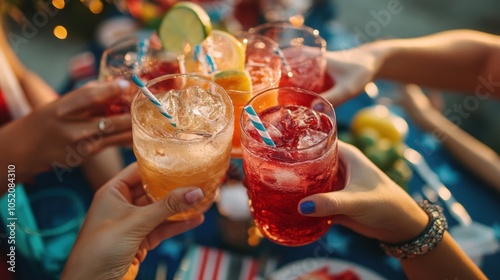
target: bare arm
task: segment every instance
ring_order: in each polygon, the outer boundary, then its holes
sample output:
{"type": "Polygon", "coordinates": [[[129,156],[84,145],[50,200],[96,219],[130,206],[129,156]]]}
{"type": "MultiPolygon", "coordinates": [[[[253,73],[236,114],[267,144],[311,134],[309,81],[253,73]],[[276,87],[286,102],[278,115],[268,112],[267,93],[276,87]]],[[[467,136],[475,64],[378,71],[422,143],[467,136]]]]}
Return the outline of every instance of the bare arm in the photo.
{"type": "Polygon", "coordinates": [[[86,160],[82,164],[82,170],[93,189],[97,190],[107,182],[124,168],[124,163],[118,147],[109,147],[102,150],[102,151],[86,160]]]}
{"type": "Polygon", "coordinates": [[[0,47],[2,52],[6,55],[7,59],[25,94],[31,106],[35,108],[53,101],[58,97],[57,93],[42,79],[35,73],[26,68],[18,58],[12,49],[8,41],[6,34],[7,32],[2,24],[0,31],[0,47]]]}
{"type": "Polygon", "coordinates": [[[371,52],[381,61],[379,70],[375,72],[375,77],[389,79],[407,83],[413,83],[425,87],[468,92],[491,93],[500,98],[500,91],[494,91],[494,87],[500,86],[500,36],[469,30],[454,30],[412,39],[400,39],[379,41],[362,46],[371,52]]]}
{"type": "Polygon", "coordinates": [[[440,140],[447,149],[467,168],[482,179],[500,193],[500,182],[497,175],[500,174],[500,156],[491,149],[461,129],[445,117],[438,111],[432,107],[428,99],[418,87],[413,85],[408,85],[402,92],[403,97],[402,104],[412,119],[418,125],[423,129],[433,134],[436,138],[440,140]]]}
{"type": "Polygon", "coordinates": [[[480,269],[471,261],[459,247],[448,232],[445,232],[443,238],[438,246],[434,250],[423,256],[415,258],[411,258],[401,261],[404,270],[409,279],[434,279],[438,280],[447,279],[487,279],[480,269]]]}
{"type": "MultiPolygon", "coordinates": [[[[311,202],[315,205],[314,212],[305,215],[322,217],[334,215],[334,222],[348,227],[365,236],[389,243],[400,243],[413,239],[425,230],[430,218],[423,209],[400,187],[392,181],[367,158],[359,149],[339,141],[339,159],[345,164],[347,183],[343,190],[316,194],[303,198],[301,202],[311,202]]],[[[445,232],[442,241],[429,253],[401,261],[405,273],[409,279],[487,279],[484,275],[459,247],[449,233],[445,232]]]]}

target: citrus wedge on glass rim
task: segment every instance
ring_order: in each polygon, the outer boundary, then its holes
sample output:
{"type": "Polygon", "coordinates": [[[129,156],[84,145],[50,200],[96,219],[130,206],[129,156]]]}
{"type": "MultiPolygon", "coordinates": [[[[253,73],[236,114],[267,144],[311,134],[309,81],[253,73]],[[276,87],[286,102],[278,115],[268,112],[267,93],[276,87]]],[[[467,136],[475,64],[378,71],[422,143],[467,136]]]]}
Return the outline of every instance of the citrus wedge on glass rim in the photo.
{"type": "Polygon", "coordinates": [[[192,48],[205,40],[210,34],[212,30],[211,20],[205,10],[196,3],[182,1],[177,3],[166,12],[161,21],[158,31],[159,37],[165,50],[180,54],[183,53],[185,47],[188,45],[192,48]]]}
{"type": "MultiPolygon", "coordinates": [[[[227,32],[219,30],[213,30],[207,38],[201,43],[201,47],[204,54],[208,54],[211,58],[215,65],[216,71],[221,71],[231,69],[238,69],[243,70],[245,69],[246,45],[238,40],[238,39],[231,34],[227,32]]],[[[205,59],[203,56],[197,56],[193,50],[192,50],[186,54],[185,60],[187,72],[203,72],[203,65],[207,61],[199,61],[205,59]]]]}
{"type": "Polygon", "coordinates": [[[223,70],[216,73],[213,77],[213,81],[222,86],[225,90],[229,90],[245,92],[252,92],[252,83],[250,75],[247,70],[233,69],[229,69],[227,70],[223,70]]]}

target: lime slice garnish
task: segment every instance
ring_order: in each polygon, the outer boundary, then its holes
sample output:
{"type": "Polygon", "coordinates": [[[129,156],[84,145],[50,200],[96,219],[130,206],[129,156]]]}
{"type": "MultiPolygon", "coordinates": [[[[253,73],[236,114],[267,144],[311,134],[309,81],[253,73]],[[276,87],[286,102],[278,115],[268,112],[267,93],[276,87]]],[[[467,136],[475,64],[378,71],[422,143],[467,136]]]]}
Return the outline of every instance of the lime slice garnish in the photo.
{"type": "Polygon", "coordinates": [[[210,35],[212,28],[209,16],[201,6],[191,2],[179,2],[171,7],[163,17],[158,30],[158,34],[165,50],[177,53],[182,53],[186,43],[192,47],[199,44],[210,35]]]}
{"type": "Polygon", "coordinates": [[[213,81],[221,86],[226,90],[240,91],[245,92],[252,92],[252,85],[250,76],[248,72],[244,70],[236,69],[227,69],[229,70],[224,70],[217,73],[213,76],[213,81]]]}

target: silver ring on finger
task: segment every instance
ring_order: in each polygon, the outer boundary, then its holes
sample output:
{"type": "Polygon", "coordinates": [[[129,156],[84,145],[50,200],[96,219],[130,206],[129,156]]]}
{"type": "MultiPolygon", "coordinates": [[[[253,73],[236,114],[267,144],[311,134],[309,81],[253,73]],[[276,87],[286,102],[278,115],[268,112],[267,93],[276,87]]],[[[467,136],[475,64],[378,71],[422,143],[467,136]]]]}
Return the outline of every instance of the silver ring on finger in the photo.
{"type": "Polygon", "coordinates": [[[98,123],[98,128],[100,132],[105,133],[106,127],[106,122],[105,124],[106,119],[104,117],[100,118],[100,119],[98,123]]]}

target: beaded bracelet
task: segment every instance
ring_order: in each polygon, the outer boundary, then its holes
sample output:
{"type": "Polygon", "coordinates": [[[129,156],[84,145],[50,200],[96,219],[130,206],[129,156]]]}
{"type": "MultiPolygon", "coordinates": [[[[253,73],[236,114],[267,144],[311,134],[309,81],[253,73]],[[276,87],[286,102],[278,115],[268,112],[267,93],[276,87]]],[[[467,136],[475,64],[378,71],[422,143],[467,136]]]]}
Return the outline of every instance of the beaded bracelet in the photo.
{"type": "Polygon", "coordinates": [[[385,243],[381,242],[380,245],[387,255],[400,259],[412,258],[426,254],[434,249],[439,244],[443,237],[444,232],[448,229],[448,226],[441,207],[430,203],[426,200],[419,203],[420,207],[429,215],[429,223],[424,231],[418,236],[413,239],[402,243],[394,244],[385,243]]]}

